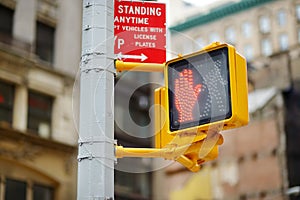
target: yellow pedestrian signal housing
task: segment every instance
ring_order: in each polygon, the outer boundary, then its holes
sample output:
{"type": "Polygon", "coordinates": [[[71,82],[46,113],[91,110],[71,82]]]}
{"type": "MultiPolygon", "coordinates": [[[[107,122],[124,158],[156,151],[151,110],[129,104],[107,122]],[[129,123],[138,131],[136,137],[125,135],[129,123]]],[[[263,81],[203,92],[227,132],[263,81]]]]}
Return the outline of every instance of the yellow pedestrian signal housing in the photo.
{"type": "Polygon", "coordinates": [[[165,124],[159,124],[156,129],[157,133],[156,138],[156,147],[161,148],[170,143],[175,135],[193,135],[194,139],[190,142],[195,142],[203,139],[202,135],[210,129],[217,129],[217,131],[239,127],[248,124],[248,100],[247,77],[246,60],[236,51],[234,47],[228,44],[214,43],[200,51],[187,55],[176,58],[167,62],[165,69],[165,90],[162,88],[156,91],[156,102],[161,105],[165,111],[160,110],[156,110],[156,118],[164,119],[165,124]]]}
{"type": "Polygon", "coordinates": [[[211,160],[216,159],[218,155],[218,146],[223,143],[223,137],[218,133],[222,130],[236,128],[247,124],[249,120],[248,113],[248,100],[247,71],[246,60],[237,52],[233,46],[216,42],[206,47],[200,51],[173,59],[164,64],[156,64],[124,63],[116,60],[115,64],[118,71],[128,70],[145,71],[162,71],[164,68],[165,86],[155,90],[155,144],[156,148],[124,148],[121,146],[116,146],[115,150],[117,158],[128,157],[162,157],[166,159],[175,160],[179,162],[193,172],[199,171],[201,163],[211,160]]]}

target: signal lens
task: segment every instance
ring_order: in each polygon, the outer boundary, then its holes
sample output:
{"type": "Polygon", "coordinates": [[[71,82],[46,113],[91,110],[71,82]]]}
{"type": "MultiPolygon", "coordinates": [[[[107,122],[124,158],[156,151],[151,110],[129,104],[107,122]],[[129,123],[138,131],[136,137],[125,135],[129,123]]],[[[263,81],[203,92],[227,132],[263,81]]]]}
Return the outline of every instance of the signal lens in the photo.
{"type": "Polygon", "coordinates": [[[188,57],[169,63],[168,68],[168,84],[170,130],[174,131],[201,125],[208,123],[226,119],[231,117],[230,87],[229,74],[228,47],[224,47],[216,50],[188,57]]]}

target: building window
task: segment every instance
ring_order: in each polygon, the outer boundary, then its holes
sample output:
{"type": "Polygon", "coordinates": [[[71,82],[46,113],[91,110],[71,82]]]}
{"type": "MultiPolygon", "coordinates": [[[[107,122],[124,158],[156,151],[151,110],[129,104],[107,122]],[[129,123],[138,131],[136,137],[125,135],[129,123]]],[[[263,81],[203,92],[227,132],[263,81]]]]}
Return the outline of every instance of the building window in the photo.
{"type": "Polygon", "coordinates": [[[50,137],[51,127],[51,120],[52,110],[53,98],[49,96],[43,95],[42,94],[31,91],[29,91],[28,100],[28,126],[29,131],[33,132],[33,133],[45,138],[49,138],[50,137]]]}
{"type": "Polygon", "coordinates": [[[52,187],[36,184],[34,184],[33,187],[33,200],[53,200],[54,198],[54,189],[52,187]]]}
{"type": "Polygon", "coordinates": [[[32,187],[28,187],[32,184],[29,185],[27,181],[23,181],[4,177],[2,185],[5,187],[0,187],[0,189],[4,188],[2,189],[4,190],[0,190],[0,197],[4,197],[3,200],[50,200],[54,200],[54,195],[55,191],[53,187],[44,185],[37,184],[33,184],[32,187]],[[26,194],[30,192],[30,195],[26,194]],[[30,196],[30,198],[27,197],[30,196]]]}
{"type": "Polygon", "coordinates": [[[279,38],[280,50],[283,51],[287,50],[289,45],[288,44],[288,35],[284,33],[285,34],[280,34],[279,38]]]}
{"type": "Polygon", "coordinates": [[[242,33],[245,38],[250,38],[252,34],[252,26],[250,22],[244,22],[242,25],[242,33]]]}
{"type": "Polygon", "coordinates": [[[284,27],[286,25],[287,19],[286,11],[282,9],[280,10],[279,11],[277,16],[278,24],[280,27],[284,27]]]}
{"type": "Polygon", "coordinates": [[[8,84],[3,82],[0,82],[0,122],[5,122],[11,124],[12,122],[13,105],[14,99],[14,87],[12,84],[8,84]]]}
{"type": "Polygon", "coordinates": [[[235,44],[236,40],[236,33],[234,28],[232,27],[228,27],[227,29],[226,27],[225,33],[225,37],[227,42],[231,44],[235,44]]]}
{"type": "Polygon", "coordinates": [[[259,23],[260,31],[263,33],[269,33],[271,29],[270,22],[270,21],[269,17],[265,16],[261,16],[259,19],[259,23]]]}
{"type": "Polygon", "coordinates": [[[220,38],[218,33],[214,32],[212,32],[209,36],[209,42],[211,43],[215,42],[220,41],[220,38]]]}
{"type": "Polygon", "coordinates": [[[9,8],[8,8],[4,6],[0,5],[0,40],[1,42],[10,43],[12,38],[12,34],[13,20],[14,11],[9,8]]]}
{"type": "Polygon", "coordinates": [[[299,23],[300,21],[300,5],[299,3],[296,7],[296,16],[299,23]]]}
{"type": "Polygon", "coordinates": [[[116,191],[116,199],[133,199],[129,197],[131,196],[135,196],[134,200],[135,199],[150,199],[151,189],[151,173],[129,173],[116,170],[115,171],[115,182],[114,180],[116,191]]]}
{"type": "Polygon", "coordinates": [[[5,188],[5,200],[26,200],[26,182],[19,181],[11,179],[6,179],[5,188]]]}
{"type": "Polygon", "coordinates": [[[39,57],[41,59],[50,63],[53,63],[54,53],[54,41],[55,29],[52,27],[45,24],[41,22],[37,22],[36,31],[36,53],[39,57]]]}
{"type": "Polygon", "coordinates": [[[265,56],[270,56],[272,53],[272,45],[269,39],[267,38],[266,38],[262,40],[261,43],[262,54],[265,56]]]}
{"type": "Polygon", "coordinates": [[[249,45],[249,44],[245,46],[244,49],[245,56],[248,61],[251,61],[253,58],[253,49],[252,45],[249,45]]]}

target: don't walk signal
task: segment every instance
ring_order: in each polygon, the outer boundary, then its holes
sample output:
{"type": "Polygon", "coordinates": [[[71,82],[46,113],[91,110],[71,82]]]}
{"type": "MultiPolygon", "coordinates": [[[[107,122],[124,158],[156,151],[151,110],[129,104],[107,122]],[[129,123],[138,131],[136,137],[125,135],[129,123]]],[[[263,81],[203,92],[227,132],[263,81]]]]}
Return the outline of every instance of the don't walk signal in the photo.
{"type": "Polygon", "coordinates": [[[237,52],[233,46],[226,44],[214,43],[200,51],[187,55],[176,58],[167,62],[165,69],[165,86],[156,90],[155,95],[155,103],[161,105],[156,110],[156,148],[165,148],[171,146],[186,146],[190,150],[186,150],[176,160],[181,163],[193,171],[199,170],[199,164],[211,159],[215,159],[218,155],[218,150],[217,146],[222,144],[221,135],[217,136],[219,131],[238,127],[248,124],[248,96],[247,83],[246,60],[237,52]],[[214,137],[208,136],[209,133],[214,135],[214,137]]]}
{"type": "Polygon", "coordinates": [[[171,132],[202,125],[229,118],[231,115],[230,74],[228,58],[228,48],[224,47],[216,50],[200,52],[192,55],[176,59],[167,63],[166,75],[167,79],[168,94],[168,104],[169,112],[170,130],[171,132]]]}
{"type": "MultiPolygon", "coordinates": [[[[175,160],[181,163],[192,171],[196,171],[200,169],[200,164],[206,161],[214,159],[218,156],[218,145],[224,143],[219,131],[239,127],[248,124],[248,97],[246,60],[237,52],[233,46],[216,42],[206,47],[200,51],[173,59],[163,64],[165,81],[165,86],[155,90],[155,120],[156,124],[155,131],[155,149],[125,149],[122,147],[117,147],[116,154],[121,156],[138,157],[162,157],[175,160]]],[[[158,71],[162,68],[154,64],[152,68],[147,65],[143,65],[137,70],[145,69],[143,70],[158,71]]],[[[121,67],[116,70],[131,69],[135,66],[131,63],[125,64],[116,62],[121,67]]]]}
{"type": "Polygon", "coordinates": [[[165,93],[167,102],[165,102],[168,116],[167,120],[169,133],[174,134],[191,129],[207,130],[209,126],[218,124],[222,125],[222,129],[227,129],[241,126],[248,123],[248,98],[246,64],[245,59],[237,52],[233,46],[225,44],[214,43],[201,51],[171,60],[166,63],[165,74],[167,92],[165,93]]]}

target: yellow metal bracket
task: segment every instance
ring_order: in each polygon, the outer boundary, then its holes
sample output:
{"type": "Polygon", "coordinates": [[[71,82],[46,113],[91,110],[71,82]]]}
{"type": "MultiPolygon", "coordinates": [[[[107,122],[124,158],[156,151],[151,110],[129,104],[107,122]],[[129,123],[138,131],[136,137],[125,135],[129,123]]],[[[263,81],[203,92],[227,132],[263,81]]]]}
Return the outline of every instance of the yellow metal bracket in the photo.
{"type": "Polygon", "coordinates": [[[208,138],[202,140],[194,143],[180,146],[176,146],[175,144],[171,145],[167,145],[166,147],[162,148],[125,148],[122,146],[115,146],[115,154],[116,158],[131,157],[159,158],[164,158],[168,160],[174,160],[179,162],[193,172],[196,172],[200,170],[200,164],[206,162],[206,161],[215,159],[218,155],[218,148],[217,146],[223,144],[223,138],[221,134],[217,134],[216,144],[207,146],[208,138]],[[202,152],[206,153],[201,157],[202,152]]]}
{"type": "Polygon", "coordinates": [[[115,60],[115,67],[117,71],[117,72],[128,71],[132,71],[149,72],[162,72],[164,71],[165,63],[161,64],[157,63],[146,63],[128,62],[124,62],[120,60],[115,60]]]}
{"type": "Polygon", "coordinates": [[[175,160],[183,165],[191,171],[196,172],[200,170],[200,166],[197,160],[193,160],[184,155],[181,155],[176,158],[172,159],[170,159],[170,149],[164,149],[166,148],[161,149],[153,148],[125,148],[121,146],[115,146],[115,150],[116,158],[131,157],[135,157],[154,158],[164,158],[170,160],[175,160]]]}

